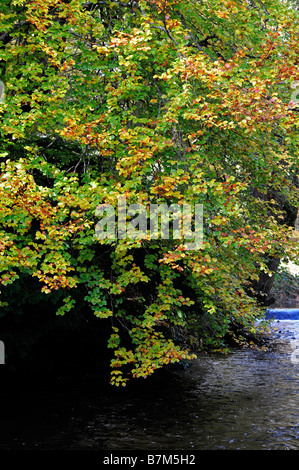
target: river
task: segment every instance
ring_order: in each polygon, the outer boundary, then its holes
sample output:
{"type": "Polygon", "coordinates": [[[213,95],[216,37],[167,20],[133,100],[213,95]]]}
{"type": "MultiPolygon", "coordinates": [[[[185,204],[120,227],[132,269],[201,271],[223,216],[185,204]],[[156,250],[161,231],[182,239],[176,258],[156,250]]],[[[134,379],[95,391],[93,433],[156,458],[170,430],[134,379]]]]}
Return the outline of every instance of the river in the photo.
{"type": "Polygon", "coordinates": [[[120,390],[107,389],[98,377],[69,378],[61,377],[49,383],[41,383],[38,387],[16,390],[2,406],[0,449],[39,449],[60,450],[67,449],[152,450],[299,450],[299,358],[296,354],[296,349],[299,345],[299,321],[282,320],[274,321],[272,327],[273,347],[266,351],[251,349],[235,350],[227,356],[202,354],[188,368],[159,374],[153,379],[144,379],[137,385],[120,390]]]}

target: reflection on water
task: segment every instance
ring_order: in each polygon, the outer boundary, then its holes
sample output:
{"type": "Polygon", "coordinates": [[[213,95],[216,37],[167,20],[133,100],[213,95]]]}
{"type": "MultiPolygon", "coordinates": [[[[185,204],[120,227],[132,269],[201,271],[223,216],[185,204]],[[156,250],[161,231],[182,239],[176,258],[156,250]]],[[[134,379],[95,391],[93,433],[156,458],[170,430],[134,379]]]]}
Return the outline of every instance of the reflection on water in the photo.
{"type": "Polygon", "coordinates": [[[276,450],[299,449],[299,364],[292,354],[299,339],[299,321],[281,321],[273,323],[275,340],[275,347],[271,351],[239,350],[226,357],[201,355],[189,368],[161,375],[152,381],[143,380],[141,385],[131,389],[103,391],[96,378],[80,381],[57,382],[50,387],[41,389],[34,394],[23,394],[19,401],[8,406],[2,425],[3,433],[0,448],[13,449],[23,448],[48,449],[76,449],[193,450],[236,449],[259,450],[276,450]]]}

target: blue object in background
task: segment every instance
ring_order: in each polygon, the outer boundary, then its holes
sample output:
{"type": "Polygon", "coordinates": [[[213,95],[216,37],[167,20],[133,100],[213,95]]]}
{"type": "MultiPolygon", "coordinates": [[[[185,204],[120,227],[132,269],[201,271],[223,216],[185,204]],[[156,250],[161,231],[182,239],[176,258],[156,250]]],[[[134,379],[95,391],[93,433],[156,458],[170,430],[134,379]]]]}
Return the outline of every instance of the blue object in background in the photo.
{"type": "Polygon", "coordinates": [[[299,320],[299,309],[294,309],[288,308],[282,309],[284,308],[273,308],[271,309],[267,309],[266,312],[266,319],[280,319],[299,320]]]}

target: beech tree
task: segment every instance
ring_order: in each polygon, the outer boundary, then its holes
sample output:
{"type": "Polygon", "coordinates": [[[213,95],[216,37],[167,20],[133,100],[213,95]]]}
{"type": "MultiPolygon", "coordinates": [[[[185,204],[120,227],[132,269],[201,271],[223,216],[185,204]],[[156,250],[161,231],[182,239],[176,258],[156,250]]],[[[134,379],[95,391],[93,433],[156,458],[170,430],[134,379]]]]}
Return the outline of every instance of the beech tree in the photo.
{"type": "MultiPolygon", "coordinates": [[[[246,345],[245,336],[235,330],[255,332],[255,321],[265,314],[261,294],[266,293],[264,277],[271,278],[280,259],[298,260],[298,250],[294,234],[294,223],[298,205],[298,118],[295,83],[299,80],[298,57],[298,13],[288,2],[239,0],[141,0],[137,1],[29,0],[3,0],[0,15],[0,51],[1,79],[5,87],[5,98],[1,106],[1,158],[0,195],[2,318],[10,315],[7,288],[29,278],[40,286],[40,295],[55,299],[58,315],[72,315],[78,293],[99,320],[107,318],[112,332],[107,345],[115,353],[111,363],[111,383],[124,386],[130,377],[145,377],[164,365],[194,358],[196,352],[206,349],[225,351],[227,337],[246,345]],[[185,238],[151,239],[149,229],[146,238],[97,238],[95,227],[99,220],[97,208],[105,203],[114,209],[117,218],[119,196],[125,197],[128,205],[141,203],[148,211],[152,204],[203,205],[203,243],[195,250],[187,250],[185,238]]],[[[27,282],[29,296],[32,284],[27,282]]]]}

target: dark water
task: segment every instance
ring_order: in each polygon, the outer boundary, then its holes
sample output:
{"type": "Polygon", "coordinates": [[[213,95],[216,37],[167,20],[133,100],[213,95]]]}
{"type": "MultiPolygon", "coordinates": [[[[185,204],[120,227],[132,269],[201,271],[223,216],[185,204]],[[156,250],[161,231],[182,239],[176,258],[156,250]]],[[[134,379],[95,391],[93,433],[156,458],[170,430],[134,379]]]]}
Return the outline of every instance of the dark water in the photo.
{"type": "Polygon", "coordinates": [[[106,389],[100,379],[94,377],[58,379],[49,384],[42,384],[33,389],[15,390],[7,399],[6,405],[2,400],[0,449],[42,449],[59,450],[64,449],[205,450],[299,450],[299,358],[295,355],[299,348],[299,321],[280,321],[273,323],[274,348],[268,351],[248,350],[233,351],[229,356],[200,356],[187,370],[178,370],[159,375],[153,380],[144,380],[135,386],[120,390],[106,389]]]}

